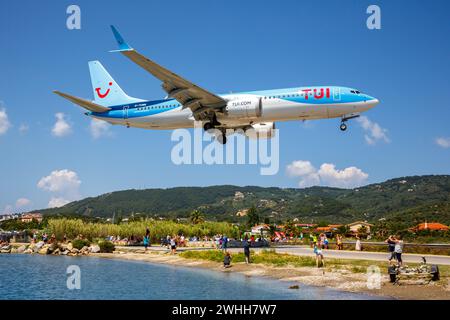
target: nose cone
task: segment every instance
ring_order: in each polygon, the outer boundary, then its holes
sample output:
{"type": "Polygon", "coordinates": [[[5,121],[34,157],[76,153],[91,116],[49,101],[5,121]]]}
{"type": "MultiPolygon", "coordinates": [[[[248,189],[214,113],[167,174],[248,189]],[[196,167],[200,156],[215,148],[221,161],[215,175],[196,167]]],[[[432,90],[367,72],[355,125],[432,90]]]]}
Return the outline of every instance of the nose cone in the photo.
{"type": "Polygon", "coordinates": [[[374,107],[378,104],[379,104],[380,101],[378,99],[367,95],[367,98],[366,102],[369,106],[369,108],[373,108],[374,107]]]}

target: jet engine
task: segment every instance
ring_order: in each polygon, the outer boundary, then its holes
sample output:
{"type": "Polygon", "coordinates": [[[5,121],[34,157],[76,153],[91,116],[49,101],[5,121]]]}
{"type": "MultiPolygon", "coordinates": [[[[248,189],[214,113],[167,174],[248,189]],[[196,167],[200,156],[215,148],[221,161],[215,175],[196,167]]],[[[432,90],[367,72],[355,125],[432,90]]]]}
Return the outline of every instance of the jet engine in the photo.
{"type": "Polygon", "coordinates": [[[257,118],[261,116],[262,112],[262,103],[260,97],[249,96],[251,97],[241,97],[238,99],[232,100],[228,102],[226,107],[225,112],[229,118],[240,118],[238,119],[247,118],[257,118]]]}

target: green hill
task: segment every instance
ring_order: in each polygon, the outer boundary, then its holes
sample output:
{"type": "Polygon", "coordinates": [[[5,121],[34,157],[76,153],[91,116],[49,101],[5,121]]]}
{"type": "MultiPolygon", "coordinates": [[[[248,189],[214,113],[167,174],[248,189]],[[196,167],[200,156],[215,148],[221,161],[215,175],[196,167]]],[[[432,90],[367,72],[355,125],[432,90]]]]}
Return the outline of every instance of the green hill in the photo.
{"type": "Polygon", "coordinates": [[[422,221],[428,219],[450,224],[450,176],[446,175],[399,177],[385,182],[352,189],[344,189],[324,187],[313,187],[303,189],[247,186],[243,187],[229,185],[202,187],[182,187],[163,189],[129,190],[114,192],[73,202],[59,208],[39,210],[42,214],[53,215],[69,215],[73,214],[94,217],[128,216],[135,214],[154,217],[177,218],[187,217],[192,210],[201,209],[208,220],[237,221],[241,219],[236,213],[253,205],[257,207],[261,217],[268,218],[273,222],[296,218],[303,222],[315,222],[326,221],[338,223],[360,220],[376,221],[381,218],[391,218],[406,222],[422,221]]]}

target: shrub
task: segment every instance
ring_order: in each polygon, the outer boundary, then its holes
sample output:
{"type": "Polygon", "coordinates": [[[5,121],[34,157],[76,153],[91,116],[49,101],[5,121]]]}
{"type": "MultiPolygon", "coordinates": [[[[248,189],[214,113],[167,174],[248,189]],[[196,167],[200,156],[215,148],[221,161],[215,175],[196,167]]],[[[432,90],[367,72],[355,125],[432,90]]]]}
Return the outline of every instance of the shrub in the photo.
{"type": "Polygon", "coordinates": [[[91,243],[87,240],[83,239],[75,239],[77,240],[73,240],[72,243],[73,247],[79,250],[80,250],[85,246],[89,246],[90,244],[91,243]]]}
{"type": "Polygon", "coordinates": [[[112,242],[108,241],[102,241],[98,243],[98,244],[100,248],[100,252],[103,253],[111,253],[115,250],[115,246],[112,242]]]}

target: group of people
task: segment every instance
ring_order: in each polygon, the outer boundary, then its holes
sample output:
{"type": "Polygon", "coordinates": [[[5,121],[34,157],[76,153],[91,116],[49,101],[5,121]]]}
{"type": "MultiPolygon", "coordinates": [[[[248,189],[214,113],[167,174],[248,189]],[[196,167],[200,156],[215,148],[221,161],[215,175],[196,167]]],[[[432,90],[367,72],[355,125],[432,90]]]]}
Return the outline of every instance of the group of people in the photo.
{"type": "Polygon", "coordinates": [[[390,235],[385,241],[388,245],[389,256],[388,259],[390,264],[394,261],[392,260],[397,261],[397,262],[400,267],[403,263],[402,259],[403,247],[404,244],[401,236],[399,235],[390,235]]]}
{"type": "MultiPolygon", "coordinates": [[[[242,245],[244,253],[245,262],[246,264],[250,264],[250,248],[252,243],[248,238],[246,235],[242,241],[242,245]]],[[[231,263],[232,257],[230,252],[225,249],[225,254],[223,264],[224,268],[228,268],[231,267],[231,263]]]]}
{"type": "Polygon", "coordinates": [[[214,242],[213,244],[215,248],[224,251],[226,251],[228,247],[229,238],[225,235],[220,235],[220,234],[214,236],[214,242]]]}

